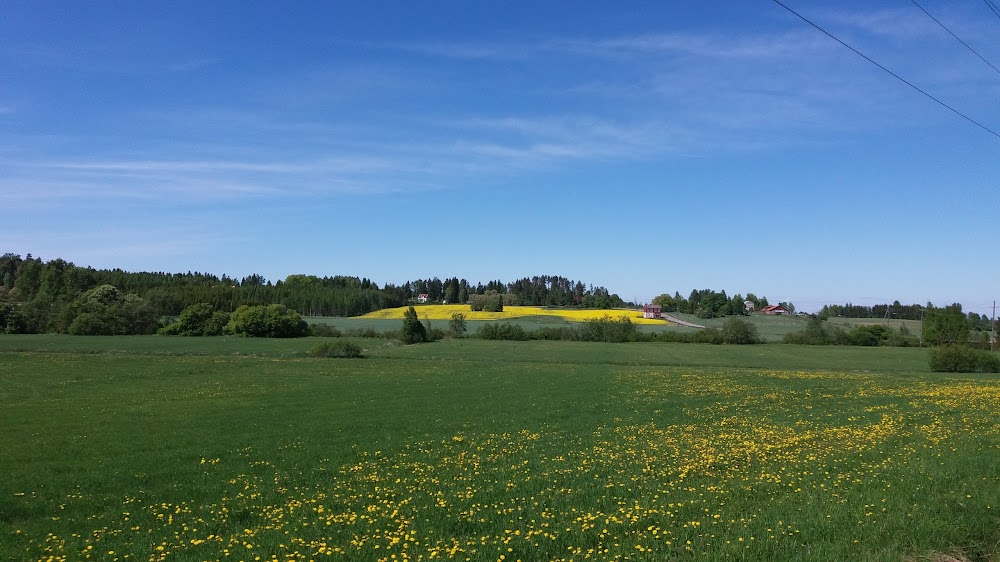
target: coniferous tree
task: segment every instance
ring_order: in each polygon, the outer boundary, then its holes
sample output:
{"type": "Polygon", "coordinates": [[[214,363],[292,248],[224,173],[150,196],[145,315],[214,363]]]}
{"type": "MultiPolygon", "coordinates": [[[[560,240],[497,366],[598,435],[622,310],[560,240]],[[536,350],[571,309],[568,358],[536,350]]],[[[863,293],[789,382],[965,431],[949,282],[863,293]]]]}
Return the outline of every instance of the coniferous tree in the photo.
{"type": "Polygon", "coordinates": [[[403,343],[408,344],[412,344],[424,342],[427,338],[426,329],[419,319],[413,306],[409,306],[404,315],[403,321],[400,333],[403,343]]]}

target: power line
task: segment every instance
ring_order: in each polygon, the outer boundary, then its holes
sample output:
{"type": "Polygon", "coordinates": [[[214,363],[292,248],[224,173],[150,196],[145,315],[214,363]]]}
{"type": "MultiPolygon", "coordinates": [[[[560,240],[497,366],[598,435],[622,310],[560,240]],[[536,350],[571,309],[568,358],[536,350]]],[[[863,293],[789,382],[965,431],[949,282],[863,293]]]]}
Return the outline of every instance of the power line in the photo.
{"type": "Polygon", "coordinates": [[[999,74],[1000,74],[1000,70],[986,59],[983,56],[970,46],[924,8],[915,0],[910,1],[915,5],[942,28],[950,34],[970,51],[999,74]]]}
{"type": "Polygon", "coordinates": [[[876,66],[923,95],[996,137],[1000,140],[1000,134],[992,129],[982,124],[961,112],[925,91],[854,48],[813,22],[787,6],[778,0],[772,0],[777,4],[829,37],[876,66]]]}
{"type": "Polygon", "coordinates": [[[1000,8],[998,8],[996,4],[991,0],[984,0],[988,7],[997,17],[998,18],[1000,18],[1000,8]]]}

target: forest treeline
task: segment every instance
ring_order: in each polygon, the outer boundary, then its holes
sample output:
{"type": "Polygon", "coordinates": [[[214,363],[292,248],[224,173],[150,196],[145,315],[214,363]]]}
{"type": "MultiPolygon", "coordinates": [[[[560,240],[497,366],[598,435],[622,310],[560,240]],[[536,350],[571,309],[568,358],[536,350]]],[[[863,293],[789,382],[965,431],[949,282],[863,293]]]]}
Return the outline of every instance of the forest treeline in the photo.
{"type": "MultiPolygon", "coordinates": [[[[922,320],[925,311],[938,309],[931,302],[924,305],[916,304],[903,305],[897,300],[890,304],[880,304],[869,306],[851,304],[837,305],[825,305],[817,315],[820,319],[826,319],[832,317],[857,318],[870,318],[916,320],[922,320]]],[[[991,318],[987,315],[974,312],[963,312],[961,303],[954,303],[942,308],[964,315],[973,330],[983,331],[991,329],[991,318]]]]}
{"type": "Polygon", "coordinates": [[[129,272],[119,269],[100,269],[78,266],[61,258],[45,261],[36,257],[8,253],[0,256],[0,332],[68,332],[79,315],[86,311],[93,316],[95,307],[113,308],[122,326],[141,326],[143,331],[149,331],[149,316],[159,320],[177,316],[188,306],[204,303],[219,311],[232,312],[240,307],[279,304],[307,316],[356,316],[380,309],[404,305],[424,293],[429,302],[464,303],[473,295],[494,291],[503,295],[505,304],[535,306],[573,306],[597,308],[621,307],[628,304],[603,287],[595,287],[559,276],[537,276],[506,283],[498,280],[474,284],[458,277],[422,279],[398,284],[387,283],[381,286],[369,279],[349,276],[319,276],[296,274],[273,282],[255,274],[238,279],[206,273],[129,272]],[[114,287],[118,292],[107,291],[106,286],[114,287]]]}

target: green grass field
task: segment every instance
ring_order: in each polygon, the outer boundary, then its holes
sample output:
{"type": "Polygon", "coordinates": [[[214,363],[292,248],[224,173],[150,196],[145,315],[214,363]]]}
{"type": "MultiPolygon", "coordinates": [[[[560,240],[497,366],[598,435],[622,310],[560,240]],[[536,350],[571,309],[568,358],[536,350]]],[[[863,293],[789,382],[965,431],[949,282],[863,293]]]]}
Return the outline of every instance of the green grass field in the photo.
{"type": "Polygon", "coordinates": [[[905,328],[915,335],[919,335],[922,329],[922,322],[918,320],[882,319],[876,318],[854,318],[832,317],[826,321],[847,329],[857,326],[870,325],[883,325],[895,330],[905,328]]]}
{"type": "Polygon", "coordinates": [[[549,560],[898,560],[950,553],[984,561],[998,555],[1000,494],[1000,377],[981,375],[946,376],[926,372],[925,350],[657,344],[447,341],[410,347],[365,339],[367,360],[303,359],[317,339],[275,341],[226,338],[0,336],[0,559],[21,560],[549,560]]]}

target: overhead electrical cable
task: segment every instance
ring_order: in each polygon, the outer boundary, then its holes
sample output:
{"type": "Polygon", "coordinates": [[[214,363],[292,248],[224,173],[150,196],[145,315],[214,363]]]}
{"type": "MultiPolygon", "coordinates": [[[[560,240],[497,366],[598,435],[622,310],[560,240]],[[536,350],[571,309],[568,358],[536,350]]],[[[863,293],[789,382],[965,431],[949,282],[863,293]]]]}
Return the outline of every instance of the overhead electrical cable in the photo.
{"type": "Polygon", "coordinates": [[[910,1],[915,5],[929,17],[958,41],[985,63],[991,67],[995,71],[1000,75],[1000,70],[986,59],[978,52],[970,46],[924,8],[915,0],[910,1]]]}
{"type": "Polygon", "coordinates": [[[779,0],[773,0],[775,3],[829,37],[897,79],[945,108],[996,137],[1000,140],[1000,134],[987,126],[982,124],[951,106],[895,73],[835,36],[818,25],[784,4],[779,0]]]}
{"type": "Polygon", "coordinates": [[[1000,19],[1000,8],[991,0],[984,0],[990,10],[1000,19]]]}

